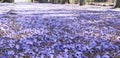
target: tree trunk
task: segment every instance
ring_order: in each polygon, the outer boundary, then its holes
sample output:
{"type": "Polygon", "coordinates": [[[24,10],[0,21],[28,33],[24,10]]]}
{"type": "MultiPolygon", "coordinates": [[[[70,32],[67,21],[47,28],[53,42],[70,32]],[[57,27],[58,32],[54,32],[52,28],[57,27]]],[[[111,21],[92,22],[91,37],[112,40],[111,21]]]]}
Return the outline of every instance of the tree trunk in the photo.
{"type": "Polygon", "coordinates": [[[8,0],[3,0],[3,2],[7,2],[10,3],[12,1],[8,0]]]}
{"type": "Polygon", "coordinates": [[[79,2],[80,6],[85,5],[85,0],[79,0],[79,2]]]}
{"type": "Polygon", "coordinates": [[[70,4],[70,1],[68,0],[65,1],[69,4],[70,4]]]}
{"type": "Polygon", "coordinates": [[[54,0],[50,0],[52,1],[50,2],[54,4],[54,0]]]}
{"type": "Polygon", "coordinates": [[[52,0],[53,5],[54,4],[58,3],[59,0],[52,0]]]}
{"type": "Polygon", "coordinates": [[[66,0],[61,0],[61,4],[65,4],[66,0]]]}
{"type": "Polygon", "coordinates": [[[43,0],[39,0],[39,3],[43,3],[43,0]]]}
{"type": "Polygon", "coordinates": [[[115,8],[120,8],[120,0],[116,0],[116,3],[115,8]]]}

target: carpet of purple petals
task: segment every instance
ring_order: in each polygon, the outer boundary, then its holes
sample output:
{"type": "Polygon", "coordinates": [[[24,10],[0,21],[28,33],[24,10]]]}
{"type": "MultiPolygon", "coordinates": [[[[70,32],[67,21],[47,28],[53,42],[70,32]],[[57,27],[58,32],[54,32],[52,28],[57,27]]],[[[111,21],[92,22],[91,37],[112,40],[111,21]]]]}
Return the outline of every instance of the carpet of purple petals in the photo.
{"type": "Polygon", "coordinates": [[[104,11],[82,10],[68,10],[60,9],[56,9],[54,10],[37,10],[38,13],[28,14],[23,14],[24,12],[33,12],[33,10],[31,11],[30,10],[28,11],[12,10],[5,14],[0,14],[0,58],[17,58],[21,57],[30,58],[120,58],[120,12],[118,11],[112,11],[108,10],[104,11]]]}

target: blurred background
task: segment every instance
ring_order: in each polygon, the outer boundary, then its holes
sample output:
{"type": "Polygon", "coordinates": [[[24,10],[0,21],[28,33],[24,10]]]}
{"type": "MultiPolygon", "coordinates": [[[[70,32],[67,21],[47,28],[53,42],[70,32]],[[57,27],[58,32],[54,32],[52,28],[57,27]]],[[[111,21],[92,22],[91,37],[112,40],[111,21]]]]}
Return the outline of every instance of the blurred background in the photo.
{"type": "Polygon", "coordinates": [[[69,4],[73,4],[86,5],[95,5],[108,6],[115,6],[116,4],[116,3],[120,5],[120,3],[117,3],[117,1],[120,2],[119,0],[0,0],[1,3],[24,3],[22,2],[27,3],[32,3],[30,2],[35,3],[47,3],[60,4],[67,4],[65,3],[69,4]]]}

